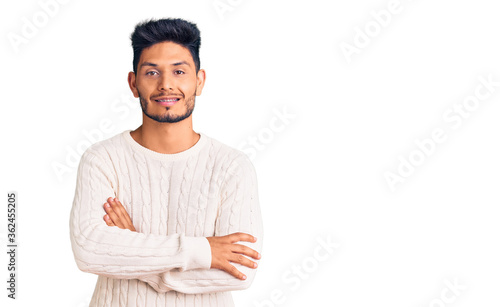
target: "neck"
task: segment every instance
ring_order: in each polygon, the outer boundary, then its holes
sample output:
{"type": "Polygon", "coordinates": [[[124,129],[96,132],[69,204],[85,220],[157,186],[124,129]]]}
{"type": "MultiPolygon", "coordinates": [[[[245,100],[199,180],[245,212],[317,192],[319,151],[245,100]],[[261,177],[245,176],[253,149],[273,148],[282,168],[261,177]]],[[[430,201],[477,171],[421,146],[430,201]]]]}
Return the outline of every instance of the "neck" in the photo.
{"type": "Polygon", "coordinates": [[[184,151],[190,148],[198,142],[200,135],[192,129],[192,116],[189,117],[177,123],[160,123],[153,120],[143,114],[143,124],[130,133],[133,139],[141,145],[156,152],[166,154],[172,154],[184,151]]]}

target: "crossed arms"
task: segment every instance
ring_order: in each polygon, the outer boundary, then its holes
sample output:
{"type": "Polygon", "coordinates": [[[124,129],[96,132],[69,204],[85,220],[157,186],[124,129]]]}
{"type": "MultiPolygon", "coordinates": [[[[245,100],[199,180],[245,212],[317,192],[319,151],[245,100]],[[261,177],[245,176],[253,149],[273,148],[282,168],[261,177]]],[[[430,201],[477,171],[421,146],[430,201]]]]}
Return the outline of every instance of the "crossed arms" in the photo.
{"type": "Polygon", "coordinates": [[[182,234],[177,234],[166,236],[136,232],[129,215],[119,201],[112,202],[110,196],[116,196],[117,179],[109,162],[97,152],[89,150],[83,154],[78,170],[77,185],[70,220],[70,235],[73,250],[78,267],[83,271],[115,278],[128,279],[136,278],[147,283],[160,293],[172,290],[187,293],[201,293],[245,289],[250,285],[255,274],[254,264],[260,259],[259,253],[262,247],[262,223],[259,209],[255,170],[246,156],[237,158],[232,163],[225,182],[225,198],[221,204],[220,213],[217,219],[214,237],[187,237],[182,234]],[[236,216],[248,217],[241,223],[233,223],[230,218],[236,216]],[[103,202],[108,198],[111,208],[103,210],[103,202]],[[245,256],[252,257],[253,261],[245,256]]]}
{"type": "MultiPolygon", "coordinates": [[[[237,278],[244,280],[248,278],[229,262],[238,263],[252,269],[257,268],[257,263],[243,256],[243,255],[251,257],[255,259],[260,259],[260,254],[256,251],[244,245],[235,243],[241,241],[256,243],[257,238],[245,233],[239,232],[228,235],[216,237],[206,237],[210,244],[212,257],[211,268],[223,270],[237,278]]],[[[136,230],[131,220],[129,215],[119,200],[116,198],[109,197],[103,207],[107,214],[102,217],[108,226],[116,226],[122,229],[128,229],[135,232],[136,230]]]]}

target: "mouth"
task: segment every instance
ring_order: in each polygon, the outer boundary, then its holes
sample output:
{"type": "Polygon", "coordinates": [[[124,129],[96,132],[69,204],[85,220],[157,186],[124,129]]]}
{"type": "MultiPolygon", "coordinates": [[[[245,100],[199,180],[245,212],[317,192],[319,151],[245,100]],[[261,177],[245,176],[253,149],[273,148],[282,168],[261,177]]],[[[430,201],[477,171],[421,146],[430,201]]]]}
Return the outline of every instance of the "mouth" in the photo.
{"type": "Polygon", "coordinates": [[[153,100],[157,103],[163,106],[171,106],[173,105],[180,100],[180,98],[174,97],[160,97],[156,99],[153,100]]]}

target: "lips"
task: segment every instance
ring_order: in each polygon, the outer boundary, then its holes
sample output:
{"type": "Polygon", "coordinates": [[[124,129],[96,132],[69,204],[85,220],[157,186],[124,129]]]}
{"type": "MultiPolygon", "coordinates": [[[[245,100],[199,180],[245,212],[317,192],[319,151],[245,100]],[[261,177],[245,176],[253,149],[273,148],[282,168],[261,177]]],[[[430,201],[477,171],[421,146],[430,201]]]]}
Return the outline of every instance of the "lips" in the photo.
{"type": "Polygon", "coordinates": [[[163,106],[171,106],[173,105],[181,99],[177,97],[160,97],[156,99],[154,99],[154,101],[163,106]]]}

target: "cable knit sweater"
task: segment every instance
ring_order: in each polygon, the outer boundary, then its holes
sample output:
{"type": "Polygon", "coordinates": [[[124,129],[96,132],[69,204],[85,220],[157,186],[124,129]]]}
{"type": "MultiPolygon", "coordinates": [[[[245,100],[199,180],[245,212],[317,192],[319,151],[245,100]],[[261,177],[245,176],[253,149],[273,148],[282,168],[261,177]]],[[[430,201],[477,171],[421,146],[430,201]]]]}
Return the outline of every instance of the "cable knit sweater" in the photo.
{"type": "Polygon", "coordinates": [[[256,243],[238,242],[261,252],[263,232],[255,168],[247,156],[241,151],[230,147],[202,133],[196,144],[187,150],[173,154],[161,154],[142,146],[133,139],[129,130],[92,145],[82,155],[78,170],[75,194],[70,216],[70,239],[77,266],[80,270],[98,275],[90,306],[122,307],[127,306],[234,306],[230,290],[246,289],[252,282],[256,270],[233,263],[247,278],[244,282],[221,270],[211,268],[211,249],[206,237],[227,235],[236,232],[250,233],[258,238],[256,243]],[[103,206],[108,197],[118,197],[129,214],[137,232],[106,225],[103,217],[106,213],[103,206]]]}

